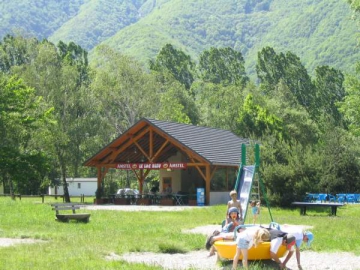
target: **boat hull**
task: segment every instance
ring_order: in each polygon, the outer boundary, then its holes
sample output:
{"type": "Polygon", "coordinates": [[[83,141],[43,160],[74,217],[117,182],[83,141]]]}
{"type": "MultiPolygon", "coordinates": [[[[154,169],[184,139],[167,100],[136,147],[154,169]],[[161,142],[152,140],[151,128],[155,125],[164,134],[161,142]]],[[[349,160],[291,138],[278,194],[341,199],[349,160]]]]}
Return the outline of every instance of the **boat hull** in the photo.
{"type": "MultiPolygon", "coordinates": [[[[229,241],[219,240],[221,241],[216,241],[214,244],[215,249],[217,250],[218,256],[221,260],[225,260],[226,259],[231,260],[234,258],[236,251],[236,242],[234,241],[229,241]]],[[[259,244],[256,248],[254,246],[249,249],[248,252],[248,260],[267,260],[271,259],[270,254],[270,242],[264,242],[259,244]]],[[[277,253],[277,254],[279,258],[283,257],[286,253],[287,252],[286,247],[282,245],[279,249],[277,253]]],[[[240,255],[239,260],[243,259],[242,258],[242,255],[240,255]]]]}

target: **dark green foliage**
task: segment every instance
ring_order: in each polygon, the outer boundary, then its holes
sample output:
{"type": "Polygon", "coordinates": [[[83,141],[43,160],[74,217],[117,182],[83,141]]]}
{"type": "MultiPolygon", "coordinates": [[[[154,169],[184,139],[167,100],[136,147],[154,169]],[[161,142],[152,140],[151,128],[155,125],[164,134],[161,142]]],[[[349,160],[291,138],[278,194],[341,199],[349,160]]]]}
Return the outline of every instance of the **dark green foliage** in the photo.
{"type": "Polygon", "coordinates": [[[280,81],[284,83],[292,93],[296,99],[298,104],[302,106],[315,118],[315,111],[314,113],[316,93],[314,95],[315,90],[307,71],[300,61],[299,57],[290,52],[277,54],[276,53],[273,48],[265,47],[258,55],[258,63],[256,67],[257,73],[260,80],[261,86],[265,93],[272,95],[273,91],[280,81]]]}
{"type": "Polygon", "coordinates": [[[5,76],[0,74],[0,134],[1,138],[0,145],[0,173],[3,183],[9,188],[8,192],[13,193],[37,194],[40,190],[43,179],[44,180],[48,168],[49,156],[40,149],[35,146],[43,128],[43,122],[46,117],[46,112],[42,102],[35,94],[34,89],[27,87],[22,81],[15,78],[5,76]]]}
{"type": "Polygon", "coordinates": [[[32,39],[26,40],[25,38],[21,37],[16,38],[10,35],[6,35],[0,43],[0,71],[5,73],[9,73],[11,67],[15,66],[19,66],[24,64],[28,64],[31,60],[31,49],[35,47],[38,43],[37,39],[32,39]]]}
{"type": "Polygon", "coordinates": [[[200,72],[201,79],[205,82],[211,82],[211,83],[227,85],[232,84],[244,87],[249,80],[250,79],[246,76],[245,67],[244,68],[245,62],[241,53],[230,48],[213,48],[213,47],[208,50],[204,51],[200,56],[198,68],[200,72]]]}
{"type": "Polygon", "coordinates": [[[344,80],[344,76],[341,71],[333,69],[327,66],[321,66],[316,68],[315,72],[316,74],[316,78],[314,83],[316,88],[316,103],[314,109],[317,115],[324,115],[328,120],[333,122],[334,124],[338,124],[342,123],[342,117],[337,107],[337,103],[343,101],[345,94],[345,90],[343,84],[344,80]]]}
{"type": "Polygon", "coordinates": [[[269,11],[270,5],[273,0],[246,0],[245,9],[245,13],[249,13],[263,11],[269,11]]]}
{"type": "Polygon", "coordinates": [[[162,73],[169,73],[178,81],[185,86],[186,89],[190,89],[191,86],[194,80],[194,73],[195,65],[192,61],[190,56],[185,54],[182,50],[176,49],[170,44],[166,44],[160,51],[155,60],[150,60],[150,69],[162,73]]]}

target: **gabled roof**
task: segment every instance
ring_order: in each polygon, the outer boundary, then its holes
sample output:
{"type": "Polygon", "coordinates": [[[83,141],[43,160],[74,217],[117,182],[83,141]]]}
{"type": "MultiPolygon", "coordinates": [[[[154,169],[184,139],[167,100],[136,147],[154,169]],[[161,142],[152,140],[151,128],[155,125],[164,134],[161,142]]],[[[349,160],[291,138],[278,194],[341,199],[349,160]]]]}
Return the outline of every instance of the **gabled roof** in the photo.
{"type": "Polygon", "coordinates": [[[235,166],[239,165],[241,158],[241,144],[249,144],[249,139],[240,138],[230,131],[206,127],[170,122],[148,119],[146,120],[159,128],[183,145],[195,152],[214,165],[222,164],[235,165],[235,166]]]}
{"type": "Polygon", "coordinates": [[[179,123],[169,122],[143,118],[84,163],[87,166],[94,166],[105,165],[110,163],[133,162],[145,162],[142,160],[151,150],[154,154],[165,145],[167,141],[171,142],[162,151],[161,156],[157,157],[156,162],[164,162],[177,151],[184,153],[191,153],[213,165],[232,166],[238,166],[241,159],[241,145],[250,143],[248,139],[240,138],[230,131],[206,127],[197,126],[179,123]],[[154,149],[150,149],[150,139],[154,149]],[[154,135],[150,135],[150,129],[154,135]]]}

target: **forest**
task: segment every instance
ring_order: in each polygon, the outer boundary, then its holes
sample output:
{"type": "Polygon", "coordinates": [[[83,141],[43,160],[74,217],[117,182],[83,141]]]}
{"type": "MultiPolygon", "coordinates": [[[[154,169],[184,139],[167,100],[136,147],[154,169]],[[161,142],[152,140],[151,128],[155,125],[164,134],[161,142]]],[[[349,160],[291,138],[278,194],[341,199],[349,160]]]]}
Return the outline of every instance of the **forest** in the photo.
{"type": "MultiPolygon", "coordinates": [[[[90,62],[88,58],[88,51],[73,42],[66,43],[61,41],[55,44],[45,39],[30,38],[19,35],[6,35],[0,44],[0,130],[2,139],[0,143],[0,176],[5,190],[11,193],[32,194],[44,193],[46,187],[69,177],[95,177],[97,172],[81,165],[83,162],[143,117],[231,130],[240,137],[250,138],[255,142],[261,142],[261,165],[260,172],[272,204],[284,206],[310,192],[345,193],[360,193],[360,141],[360,63],[354,68],[354,74],[345,74],[341,70],[325,65],[316,66],[313,75],[309,73],[298,56],[290,51],[280,52],[269,46],[258,51],[255,68],[256,80],[251,79],[246,70],[246,62],[241,52],[230,47],[212,47],[203,51],[194,59],[183,50],[169,43],[162,47],[155,57],[145,66],[133,58],[105,45],[98,45],[93,52],[96,57],[90,62]]],[[[111,171],[108,192],[126,177],[121,171],[111,171]]],[[[358,0],[348,0],[356,18],[360,8],[358,0]]]]}

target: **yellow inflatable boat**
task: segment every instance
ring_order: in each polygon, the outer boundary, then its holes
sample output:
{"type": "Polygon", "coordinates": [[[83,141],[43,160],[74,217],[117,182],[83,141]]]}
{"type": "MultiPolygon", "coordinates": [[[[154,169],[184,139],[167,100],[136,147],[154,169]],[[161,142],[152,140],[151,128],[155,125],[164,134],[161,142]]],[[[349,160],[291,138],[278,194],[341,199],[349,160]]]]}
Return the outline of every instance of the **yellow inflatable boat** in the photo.
{"type": "MultiPolygon", "coordinates": [[[[214,245],[218,255],[219,260],[231,260],[234,258],[236,251],[236,242],[234,241],[221,240],[215,242],[214,245]]],[[[259,244],[256,248],[254,246],[248,250],[248,260],[266,260],[271,259],[270,254],[270,242],[264,242],[259,244]]],[[[277,253],[277,254],[279,258],[283,257],[286,253],[287,252],[286,247],[282,245],[279,249],[277,253]]],[[[242,258],[242,254],[239,258],[240,261],[242,258]]]]}

